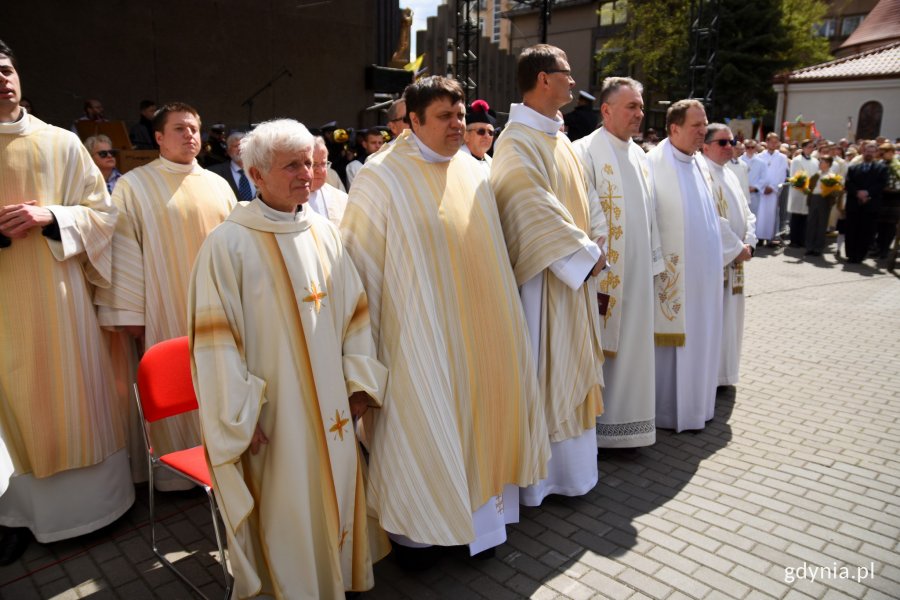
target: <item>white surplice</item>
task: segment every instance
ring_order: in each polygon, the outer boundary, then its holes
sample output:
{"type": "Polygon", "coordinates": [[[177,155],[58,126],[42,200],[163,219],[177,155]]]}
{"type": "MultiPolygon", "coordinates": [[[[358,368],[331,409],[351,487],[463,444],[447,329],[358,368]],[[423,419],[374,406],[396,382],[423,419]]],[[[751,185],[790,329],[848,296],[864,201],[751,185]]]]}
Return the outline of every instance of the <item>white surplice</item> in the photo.
{"type": "Polygon", "coordinates": [[[673,160],[678,181],[656,182],[656,187],[679,185],[684,224],[684,276],[685,342],[683,346],[656,346],[656,417],[657,427],[679,431],[702,429],[714,414],[721,342],[723,277],[722,244],[720,224],[714,201],[698,164],[699,155],[688,155],[668,144],[658,151],[671,152],[664,160],[673,160]]]}

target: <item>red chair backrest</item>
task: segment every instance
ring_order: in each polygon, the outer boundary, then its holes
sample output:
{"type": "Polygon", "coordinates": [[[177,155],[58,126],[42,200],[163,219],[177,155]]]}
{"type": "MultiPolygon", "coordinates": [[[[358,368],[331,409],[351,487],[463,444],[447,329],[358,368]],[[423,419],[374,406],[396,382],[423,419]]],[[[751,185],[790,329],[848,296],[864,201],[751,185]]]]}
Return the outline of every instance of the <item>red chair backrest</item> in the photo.
{"type": "Polygon", "coordinates": [[[198,405],[192,380],[189,341],[189,337],[185,336],[164,341],[156,344],[146,351],[138,365],[137,382],[141,404],[145,420],[151,423],[161,419],[198,409],[198,405]]]}

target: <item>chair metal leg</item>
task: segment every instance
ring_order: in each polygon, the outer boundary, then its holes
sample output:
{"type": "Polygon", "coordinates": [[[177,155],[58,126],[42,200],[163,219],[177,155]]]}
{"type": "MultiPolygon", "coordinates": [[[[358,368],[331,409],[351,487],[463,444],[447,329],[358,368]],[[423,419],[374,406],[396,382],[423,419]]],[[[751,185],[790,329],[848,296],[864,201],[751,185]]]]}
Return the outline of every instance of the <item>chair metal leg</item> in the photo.
{"type": "MultiPolygon", "coordinates": [[[[152,458],[149,459],[150,467],[148,480],[149,490],[149,507],[151,531],[151,544],[154,554],[160,562],[170,570],[199,597],[205,600],[210,599],[174,565],[159,549],[157,543],[154,498],[155,491],[153,481],[153,475],[156,468],[152,458]]],[[[211,504],[211,511],[216,539],[222,560],[222,565],[225,578],[225,600],[229,600],[233,583],[228,572],[222,540],[218,525],[215,504],[211,504]]],[[[203,486],[210,500],[214,500],[212,494],[212,490],[206,486],[203,486]]]]}
{"type": "Polygon", "coordinates": [[[225,600],[229,600],[231,593],[233,581],[228,571],[224,545],[219,525],[219,516],[217,503],[216,503],[213,490],[207,486],[202,486],[207,494],[210,504],[211,517],[217,544],[219,549],[221,562],[225,584],[225,600]]]}

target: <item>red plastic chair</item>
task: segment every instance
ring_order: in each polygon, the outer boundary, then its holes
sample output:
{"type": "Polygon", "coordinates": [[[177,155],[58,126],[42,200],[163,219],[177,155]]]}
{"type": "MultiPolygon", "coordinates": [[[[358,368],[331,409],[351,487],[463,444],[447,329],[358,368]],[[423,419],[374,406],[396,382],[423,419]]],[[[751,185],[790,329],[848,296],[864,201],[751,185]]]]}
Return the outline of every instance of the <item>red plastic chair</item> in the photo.
{"type": "Polygon", "coordinates": [[[166,418],[198,410],[198,405],[191,376],[189,339],[185,336],[158,343],[146,351],[139,364],[135,388],[143,435],[148,454],[149,498],[149,516],[151,527],[151,541],[154,554],[200,597],[207,597],[159,551],[157,544],[154,499],[154,471],[158,468],[163,468],[202,487],[208,496],[216,540],[218,545],[226,585],[225,598],[230,598],[232,579],[228,572],[224,545],[220,530],[218,512],[203,446],[199,445],[160,456],[155,456],[149,434],[150,424],[166,418]]]}

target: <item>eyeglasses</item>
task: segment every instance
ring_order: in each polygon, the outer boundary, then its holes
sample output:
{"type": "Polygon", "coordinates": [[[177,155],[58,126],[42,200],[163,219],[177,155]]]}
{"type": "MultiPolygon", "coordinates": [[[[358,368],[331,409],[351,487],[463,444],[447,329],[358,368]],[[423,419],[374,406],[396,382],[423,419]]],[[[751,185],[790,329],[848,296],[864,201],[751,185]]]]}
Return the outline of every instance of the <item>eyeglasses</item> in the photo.
{"type": "Polygon", "coordinates": [[[487,128],[482,127],[480,128],[467,130],[473,132],[480,136],[486,135],[491,137],[495,136],[496,132],[495,130],[488,130],[487,128]]]}
{"type": "Polygon", "coordinates": [[[571,70],[569,69],[549,69],[544,71],[545,73],[550,74],[557,73],[561,73],[567,76],[571,76],[571,70]]]}
{"type": "Polygon", "coordinates": [[[97,151],[97,155],[101,158],[115,157],[115,150],[99,150],[101,151],[97,151]]]}
{"type": "Polygon", "coordinates": [[[329,168],[330,168],[332,163],[329,161],[325,161],[327,162],[314,162],[311,167],[315,170],[325,170],[329,168]]]}
{"type": "Polygon", "coordinates": [[[720,139],[718,140],[713,140],[708,143],[712,144],[714,143],[723,148],[728,145],[735,146],[737,141],[733,139],[728,140],[724,139],[720,139]]]}

